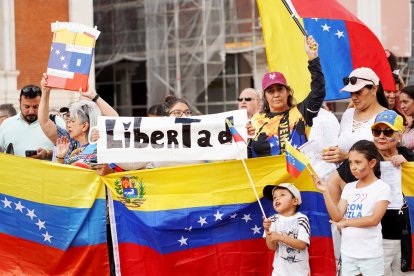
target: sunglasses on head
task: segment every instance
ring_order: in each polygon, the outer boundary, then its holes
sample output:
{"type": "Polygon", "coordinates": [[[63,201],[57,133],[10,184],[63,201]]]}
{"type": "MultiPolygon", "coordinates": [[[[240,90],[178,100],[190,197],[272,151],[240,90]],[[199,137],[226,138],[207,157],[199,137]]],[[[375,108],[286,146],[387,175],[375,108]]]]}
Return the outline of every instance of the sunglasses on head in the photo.
{"type": "Polygon", "coordinates": [[[349,85],[347,84],[351,83],[351,85],[355,85],[356,84],[358,79],[372,82],[373,86],[374,85],[376,84],[371,80],[367,79],[354,76],[352,77],[347,77],[343,78],[343,84],[345,85],[349,85]]]}
{"type": "Polygon", "coordinates": [[[253,100],[254,99],[250,97],[246,97],[244,98],[238,98],[237,100],[240,102],[244,101],[243,100],[243,99],[248,102],[253,100]]]}
{"type": "Polygon", "coordinates": [[[373,136],[375,137],[379,137],[383,132],[384,136],[388,137],[392,137],[395,131],[394,130],[390,128],[382,129],[377,128],[373,128],[372,131],[373,136]]]}
{"type": "Polygon", "coordinates": [[[30,85],[31,86],[25,86],[21,91],[21,95],[22,95],[26,96],[31,97],[39,95],[41,95],[41,89],[39,87],[30,85]]]}

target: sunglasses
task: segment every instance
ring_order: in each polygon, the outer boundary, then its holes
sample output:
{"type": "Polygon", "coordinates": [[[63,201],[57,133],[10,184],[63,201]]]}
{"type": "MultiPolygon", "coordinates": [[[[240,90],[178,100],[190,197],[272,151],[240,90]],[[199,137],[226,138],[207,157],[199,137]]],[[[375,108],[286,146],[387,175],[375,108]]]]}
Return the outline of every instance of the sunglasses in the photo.
{"type": "Polygon", "coordinates": [[[238,98],[237,100],[240,102],[244,101],[243,100],[243,99],[248,102],[252,101],[254,99],[250,97],[246,97],[244,98],[238,98]]]}
{"type": "Polygon", "coordinates": [[[372,131],[373,136],[375,137],[379,137],[383,132],[384,136],[388,137],[392,137],[395,131],[390,128],[382,129],[377,128],[373,128],[372,131]]]}
{"type": "Polygon", "coordinates": [[[190,116],[192,115],[192,111],[190,110],[183,111],[179,110],[175,110],[171,111],[168,115],[169,115],[173,114],[175,118],[176,117],[181,117],[185,114],[186,116],[190,116]]]}
{"type": "Polygon", "coordinates": [[[30,97],[34,97],[40,95],[41,95],[41,89],[39,87],[31,85],[27,86],[26,86],[21,89],[21,95],[23,95],[30,98],[30,97]]]}
{"type": "Polygon", "coordinates": [[[374,85],[376,84],[371,80],[363,78],[352,76],[354,77],[347,77],[343,78],[343,84],[345,85],[349,85],[347,84],[351,83],[351,85],[355,85],[356,84],[358,79],[367,81],[372,82],[373,86],[374,85]]]}

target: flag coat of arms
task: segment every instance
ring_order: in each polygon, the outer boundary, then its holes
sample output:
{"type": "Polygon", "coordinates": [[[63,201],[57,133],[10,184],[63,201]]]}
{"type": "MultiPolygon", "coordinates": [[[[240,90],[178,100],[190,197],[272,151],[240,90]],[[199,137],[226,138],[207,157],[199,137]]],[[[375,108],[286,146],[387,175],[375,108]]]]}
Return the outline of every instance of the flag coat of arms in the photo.
{"type": "Polygon", "coordinates": [[[82,91],[86,91],[88,87],[88,80],[94,52],[96,39],[99,37],[100,32],[93,28],[76,23],[60,22],[52,23],[52,31],[54,34],[51,47],[47,71],[48,77],[48,86],[62,89],[78,91],[81,87],[82,91]]]}
{"type": "MultiPolygon", "coordinates": [[[[189,273],[199,275],[271,275],[274,252],[269,250],[263,237],[263,222],[260,208],[240,160],[178,167],[171,167],[121,173],[109,175],[103,179],[111,191],[112,203],[109,209],[114,246],[115,265],[118,275],[188,275],[189,273]]],[[[314,185],[309,175],[304,172],[296,179],[291,178],[285,169],[285,161],[283,156],[270,157],[245,160],[258,194],[262,195],[263,187],[270,183],[293,182],[301,190],[303,202],[299,211],[309,216],[312,236],[309,250],[312,275],[335,275],[335,260],[328,214],[321,194],[315,190],[314,185]]],[[[263,198],[261,202],[267,216],[275,214],[271,201],[263,198]]]]}
{"type": "MultiPolygon", "coordinates": [[[[395,91],[395,84],[389,64],[383,47],[378,39],[370,29],[336,0],[286,0],[288,5],[305,29],[308,35],[312,35],[319,44],[318,52],[326,82],[326,101],[350,98],[349,92],[339,92],[343,86],[342,79],[348,76],[352,70],[361,67],[369,67],[378,75],[385,90],[395,91]]],[[[289,84],[295,91],[295,98],[301,102],[309,93],[310,75],[307,69],[307,58],[304,48],[304,37],[281,0],[272,1],[264,0],[257,0],[264,35],[268,64],[270,71],[279,71],[284,74],[289,84]]]]}
{"type": "Polygon", "coordinates": [[[105,193],[104,185],[95,172],[78,168],[38,161],[33,159],[0,154],[0,162],[5,169],[0,170],[0,275],[109,275],[109,264],[106,234],[105,193]]]}

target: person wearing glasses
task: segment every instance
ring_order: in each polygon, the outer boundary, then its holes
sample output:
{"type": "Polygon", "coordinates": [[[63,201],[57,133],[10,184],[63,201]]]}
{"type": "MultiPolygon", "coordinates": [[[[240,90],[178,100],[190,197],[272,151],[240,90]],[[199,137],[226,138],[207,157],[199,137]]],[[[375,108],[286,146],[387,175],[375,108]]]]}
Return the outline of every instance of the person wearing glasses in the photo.
{"type": "Polygon", "coordinates": [[[311,35],[305,39],[305,50],[309,60],[308,66],[311,76],[311,91],[305,100],[296,105],[293,96],[293,90],[288,84],[283,74],[279,72],[271,72],[264,75],[262,82],[262,86],[263,94],[261,111],[253,116],[251,120],[251,128],[248,127],[248,132],[250,136],[254,133],[251,143],[249,157],[260,157],[274,155],[279,155],[285,152],[285,143],[288,139],[295,146],[300,146],[308,141],[308,137],[313,118],[316,117],[321,107],[326,93],[325,88],[325,81],[318,55],[318,45],[311,35]]]}
{"type": "Polygon", "coordinates": [[[189,117],[193,114],[188,104],[184,99],[178,98],[176,98],[176,97],[171,95],[166,97],[163,104],[162,105],[162,114],[163,116],[176,117],[189,117]]]}
{"type": "Polygon", "coordinates": [[[330,147],[324,150],[322,157],[324,161],[332,163],[339,163],[347,159],[349,150],[354,143],[360,140],[364,139],[373,141],[373,137],[371,131],[371,127],[377,115],[388,108],[388,104],[384,94],[383,88],[378,76],[372,69],[365,67],[361,67],[352,71],[349,76],[344,78],[343,82],[345,86],[341,91],[347,91],[351,93],[351,99],[354,106],[346,110],[342,116],[340,124],[340,131],[338,139],[338,145],[330,147]]]}
{"type": "Polygon", "coordinates": [[[238,109],[240,110],[242,109],[246,109],[248,118],[250,120],[252,116],[260,110],[261,104],[261,100],[260,93],[258,93],[255,89],[251,88],[247,88],[242,91],[237,99],[239,103],[238,105],[238,109]]]}
{"type": "MultiPolygon", "coordinates": [[[[37,159],[52,160],[53,144],[43,132],[38,119],[38,110],[42,95],[40,87],[33,85],[27,85],[21,89],[19,101],[20,112],[14,116],[6,119],[0,127],[0,147],[5,148],[12,144],[14,150],[14,154],[20,156],[25,156],[37,159]]],[[[61,127],[65,127],[63,123],[61,127]]]]}
{"type": "MultiPolygon", "coordinates": [[[[391,110],[385,110],[377,115],[373,123],[370,127],[374,143],[384,161],[390,161],[395,167],[399,167],[402,163],[414,161],[414,153],[404,146],[397,145],[401,142],[404,129],[402,116],[391,110]]],[[[403,199],[401,187],[397,187],[398,191],[394,190],[392,200],[381,222],[382,226],[382,232],[384,253],[385,275],[405,275],[406,273],[402,274],[400,261],[401,255],[401,234],[405,221],[400,211],[403,206],[403,199]]],[[[347,183],[357,180],[352,174],[347,158],[328,179],[327,191],[336,205],[339,202],[341,193],[347,183]]]]}
{"type": "MultiPolygon", "coordinates": [[[[163,116],[168,117],[174,117],[178,118],[185,117],[191,117],[192,113],[188,103],[184,99],[180,98],[171,95],[166,97],[162,105],[162,112],[163,116]]],[[[151,168],[167,167],[174,166],[178,166],[194,164],[203,163],[203,161],[199,160],[184,160],[182,161],[152,161],[148,167],[151,168]]]]}

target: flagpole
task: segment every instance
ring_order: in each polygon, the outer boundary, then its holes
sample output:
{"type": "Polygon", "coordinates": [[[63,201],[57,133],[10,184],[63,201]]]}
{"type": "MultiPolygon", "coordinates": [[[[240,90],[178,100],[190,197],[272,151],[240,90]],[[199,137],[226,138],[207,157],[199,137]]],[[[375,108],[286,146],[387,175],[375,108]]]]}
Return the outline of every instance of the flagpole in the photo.
{"type": "Polygon", "coordinates": [[[290,14],[292,18],[296,24],[299,28],[303,35],[307,37],[308,36],[306,31],[297,18],[293,13],[293,12],[286,1],[285,0],[281,0],[284,5],[290,14]]]}
{"type": "Polygon", "coordinates": [[[259,205],[264,218],[265,219],[267,218],[264,211],[263,207],[261,203],[250,174],[246,164],[244,160],[244,158],[238,145],[238,143],[234,137],[234,132],[233,134],[232,129],[234,130],[243,142],[247,145],[246,141],[237,133],[237,131],[230,121],[226,117],[226,123],[232,135],[232,139],[236,145],[237,151],[244,167],[250,183],[259,205]]]}
{"type": "Polygon", "coordinates": [[[266,216],[263,207],[261,203],[258,195],[254,185],[250,174],[248,170],[247,166],[239,148],[239,147],[237,144],[237,142],[235,142],[237,149],[237,150],[239,154],[244,167],[247,175],[249,179],[251,185],[254,193],[256,197],[258,203],[264,218],[266,219],[266,216]]]}

